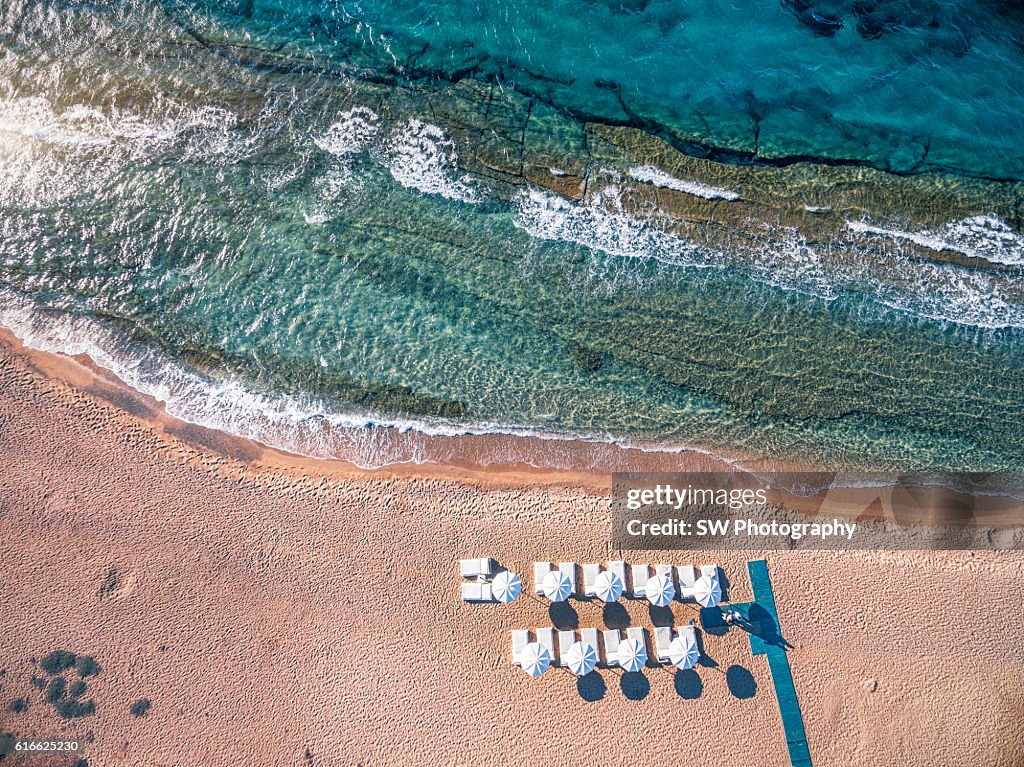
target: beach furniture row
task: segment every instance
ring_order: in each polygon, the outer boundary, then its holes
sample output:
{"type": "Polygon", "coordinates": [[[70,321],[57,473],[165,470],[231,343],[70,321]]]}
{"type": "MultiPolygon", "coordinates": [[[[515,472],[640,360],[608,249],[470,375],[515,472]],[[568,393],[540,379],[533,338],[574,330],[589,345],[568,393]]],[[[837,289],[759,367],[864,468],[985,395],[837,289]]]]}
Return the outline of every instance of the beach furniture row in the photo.
{"type": "Polygon", "coordinates": [[[649,632],[644,627],[631,627],[625,630],[585,628],[578,631],[537,628],[532,634],[527,630],[513,630],[511,636],[512,662],[534,677],[542,673],[550,666],[563,667],[579,675],[589,673],[594,667],[621,668],[627,671],[638,671],[646,665],[651,648],[657,663],[671,663],[681,669],[693,668],[700,658],[695,626],[689,624],[674,628],[666,626],[653,629],[653,647],[649,646],[649,632]]]}
{"type": "MultiPolygon", "coordinates": [[[[631,564],[621,560],[607,562],[605,566],[595,563],[582,565],[582,596],[595,597],[607,602],[615,601],[624,595],[637,599],[648,598],[653,604],[666,605],[678,596],[680,600],[716,603],[721,597],[719,569],[714,563],[700,566],[660,564],[652,566],[645,564],[631,564]]],[[[534,562],[534,593],[559,602],[571,595],[580,595],[576,564],[563,562],[556,565],[550,562],[534,562]]]]}
{"type": "MultiPolygon", "coordinates": [[[[652,567],[646,564],[627,564],[624,560],[608,561],[605,566],[595,563],[582,565],[582,590],[578,576],[580,569],[575,562],[535,562],[533,568],[533,593],[555,602],[565,601],[573,596],[599,599],[607,603],[615,602],[624,595],[636,599],[646,599],[655,606],[666,606],[678,597],[681,601],[695,601],[706,607],[713,606],[721,600],[722,594],[718,566],[711,563],[703,566],[659,564],[652,567]]],[[[499,566],[494,559],[484,558],[460,560],[461,596],[465,602],[511,602],[521,594],[522,583],[518,575],[499,566]]]]}

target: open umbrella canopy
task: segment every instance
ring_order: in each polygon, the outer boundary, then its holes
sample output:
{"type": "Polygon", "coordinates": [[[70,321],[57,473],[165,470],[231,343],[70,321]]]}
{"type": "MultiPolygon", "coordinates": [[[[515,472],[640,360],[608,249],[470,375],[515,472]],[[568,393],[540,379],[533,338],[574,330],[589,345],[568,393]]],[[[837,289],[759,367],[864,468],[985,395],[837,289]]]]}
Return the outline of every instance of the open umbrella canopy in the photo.
{"type": "Polygon", "coordinates": [[[500,602],[505,603],[509,603],[516,599],[520,594],[522,590],[522,582],[518,575],[510,571],[502,571],[495,576],[492,582],[492,592],[494,597],[500,602]]]}
{"type": "Polygon", "coordinates": [[[550,665],[551,661],[551,656],[547,649],[538,643],[534,642],[527,645],[520,654],[519,659],[520,664],[524,671],[532,676],[538,676],[546,671],[550,665]]]}
{"type": "Polygon", "coordinates": [[[555,570],[547,573],[542,582],[542,590],[545,596],[550,600],[554,602],[561,602],[567,600],[572,590],[572,583],[568,576],[563,572],[559,570],[555,570]]]}
{"type": "Polygon", "coordinates": [[[569,649],[566,654],[565,661],[569,669],[575,674],[579,676],[583,676],[590,673],[595,667],[598,659],[597,650],[588,643],[580,642],[576,642],[569,649]]]}
{"type": "Polygon", "coordinates": [[[634,639],[627,639],[619,644],[616,654],[617,659],[621,667],[628,672],[635,672],[643,668],[647,661],[647,653],[644,644],[634,639]]]}
{"type": "Polygon", "coordinates": [[[705,575],[697,580],[694,587],[694,595],[699,604],[705,607],[711,607],[719,603],[722,597],[721,587],[717,578],[713,578],[705,575]]]}
{"type": "Polygon", "coordinates": [[[671,581],[668,577],[661,575],[656,575],[648,580],[645,586],[646,597],[653,606],[664,607],[671,603],[675,596],[675,588],[671,581]]]}
{"type": "Polygon", "coordinates": [[[615,574],[609,571],[603,571],[597,575],[595,582],[595,591],[598,598],[607,603],[617,601],[621,595],[623,590],[623,584],[620,578],[615,574]]]}
{"type": "Polygon", "coordinates": [[[693,636],[688,634],[684,634],[672,640],[669,647],[669,658],[674,665],[678,668],[684,670],[693,668],[696,664],[700,656],[698,647],[693,636]]]}

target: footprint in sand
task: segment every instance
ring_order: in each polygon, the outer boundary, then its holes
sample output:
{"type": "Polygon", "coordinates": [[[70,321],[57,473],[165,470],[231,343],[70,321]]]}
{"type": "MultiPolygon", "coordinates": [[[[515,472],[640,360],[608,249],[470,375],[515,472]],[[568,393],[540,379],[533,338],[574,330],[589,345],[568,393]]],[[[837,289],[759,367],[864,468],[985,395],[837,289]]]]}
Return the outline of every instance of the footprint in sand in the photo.
{"type": "Polygon", "coordinates": [[[114,566],[109,566],[105,571],[98,588],[97,595],[101,598],[110,598],[118,600],[128,596],[135,590],[136,580],[133,575],[120,573],[114,566]]]}

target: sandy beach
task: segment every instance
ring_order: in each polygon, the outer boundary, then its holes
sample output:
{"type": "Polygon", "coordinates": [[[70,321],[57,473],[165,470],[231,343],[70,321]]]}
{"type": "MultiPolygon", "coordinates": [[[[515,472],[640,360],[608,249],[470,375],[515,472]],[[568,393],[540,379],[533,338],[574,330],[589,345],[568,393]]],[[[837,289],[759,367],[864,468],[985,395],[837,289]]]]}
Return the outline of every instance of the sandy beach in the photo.
{"type": "MultiPolygon", "coordinates": [[[[706,662],[688,675],[650,666],[641,676],[606,670],[582,683],[559,669],[532,680],[510,664],[509,630],[569,621],[585,626],[652,625],[646,604],[626,601],[610,611],[587,601],[552,615],[547,604],[525,597],[508,606],[462,604],[458,599],[457,559],[487,555],[528,577],[533,560],[608,560],[607,477],[538,473],[516,466],[482,481],[479,471],[409,467],[376,473],[276,457],[220,435],[175,427],[133,401],[116,407],[87,372],[60,376],[7,341],[0,346],[0,607],[0,719],[3,729],[24,736],[85,738],[88,765],[336,765],[477,764],[527,756],[533,764],[785,765],[789,761],[766,659],[753,656],[742,632],[702,636],[706,662]],[[44,674],[35,661],[57,649],[93,656],[103,671],[86,680],[94,715],[62,720],[31,680],[44,674]],[[152,704],[142,717],[129,710],[141,698],[152,704]],[[28,709],[15,714],[9,704],[27,697],[28,709]]],[[[1017,607],[1024,592],[1024,559],[1012,552],[866,552],[766,554],[815,765],[1018,765],[1024,762],[1024,618],[1017,607]]],[[[761,552],[693,554],[694,563],[716,561],[728,577],[733,602],[751,598],[745,563],[761,552]]],[[[628,552],[632,561],[664,561],[664,552],[628,552]]],[[[678,602],[671,608],[680,622],[697,614],[678,602]]],[[[35,756],[11,764],[44,764],[35,756]]]]}

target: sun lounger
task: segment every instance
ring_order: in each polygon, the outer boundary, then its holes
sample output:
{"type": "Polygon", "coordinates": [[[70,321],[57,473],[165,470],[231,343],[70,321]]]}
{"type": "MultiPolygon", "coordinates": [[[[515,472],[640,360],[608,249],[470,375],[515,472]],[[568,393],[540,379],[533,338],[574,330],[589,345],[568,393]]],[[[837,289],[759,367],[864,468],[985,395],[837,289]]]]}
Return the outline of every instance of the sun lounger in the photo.
{"type": "Polygon", "coordinates": [[[577,567],[576,563],[566,562],[558,563],[558,570],[560,571],[568,577],[572,585],[572,589],[571,594],[577,594],[577,567]]]}
{"type": "Polygon", "coordinates": [[[642,598],[646,596],[646,584],[649,577],[649,566],[645,564],[631,564],[632,590],[633,597],[642,598]]]}
{"type": "Polygon", "coordinates": [[[595,651],[599,653],[600,649],[598,628],[584,628],[580,630],[580,641],[585,644],[589,644],[595,651]]]}
{"type": "Polygon", "coordinates": [[[552,659],[556,658],[555,647],[555,638],[554,629],[550,627],[536,629],[535,634],[538,644],[547,649],[552,659]]]}
{"type": "Polygon", "coordinates": [[[679,637],[684,637],[688,636],[693,639],[694,643],[696,643],[696,627],[691,623],[685,625],[676,627],[676,635],[679,637]]]}
{"type": "Polygon", "coordinates": [[[620,635],[618,630],[614,629],[603,630],[602,634],[604,649],[604,653],[603,657],[605,666],[610,667],[620,665],[616,656],[620,640],[620,635]]]}
{"type": "Polygon", "coordinates": [[[697,579],[695,568],[688,565],[686,566],[678,566],[677,571],[679,583],[679,595],[681,600],[690,600],[694,599],[694,593],[693,589],[697,579]]]}
{"type": "Polygon", "coordinates": [[[627,629],[627,638],[632,639],[640,643],[646,649],[646,630],[641,627],[631,627],[627,629]]]}
{"type": "Polygon", "coordinates": [[[487,579],[495,574],[496,564],[492,558],[484,558],[477,558],[460,560],[460,571],[461,577],[466,578],[487,579]]]}
{"type": "Polygon", "coordinates": [[[718,569],[717,565],[712,564],[708,565],[703,565],[700,567],[701,575],[706,576],[712,579],[717,580],[719,576],[718,569]]]}
{"type": "Polygon", "coordinates": [[[627,579],[626,564],[624,561],[609,561],[607,564],[607,569],[611,572],[618,576],[622,584],[624,592],[626,590],[628,583],[627,579]]]}
{"type": "Polygon", "coordinates": [[[519,658],[521,653],[530,642],[530,638],[529,631],[525,630],[513,630],[511,643],[512,647],[512,661],[515,666],[520,663],[519,658]]]}
{"type": "Polygon", "coordinates": [[[478,581],[472,582],[465,582],[461,584],[461,596],[464,601],[477,602],[482,602],[495,601],[492,590],[492,584],[478,581]]]}
{"type": "Polygon", "coordinates": [[[666,577],[674,585],[675,568],[671,565],[665,564],[659,564],[654,566],[656,575],[666,577]]]}
{"type": "Polygon", "coordinates": [[[574,631],[568,630],[562,630],[557,632],[558,652],[557,665],[564,665],[566,656],[569,650],[576,640],[574,631]]]}
{"type": "Polygon", "coordinates": [[[596,564],[583,564],[584,592],[585,596],[591,597],[596,595],[596,590],[595,583],[597,578],[601,571],[600,565],[596,564]]]}
{"type": "Polygon", "coordinates": [[[552,570],[550,562],[534,562],[533,574],[534,582],[534,592],[537,596],[543,593],[543,583],[545,576],[552,570]]]}
{"type": "Polygon", "coordinates": [[[669,649],[672,639],[672,627],[655,627],[654,635],[656,655],[658,662],[669,662],[669,649]]]}

